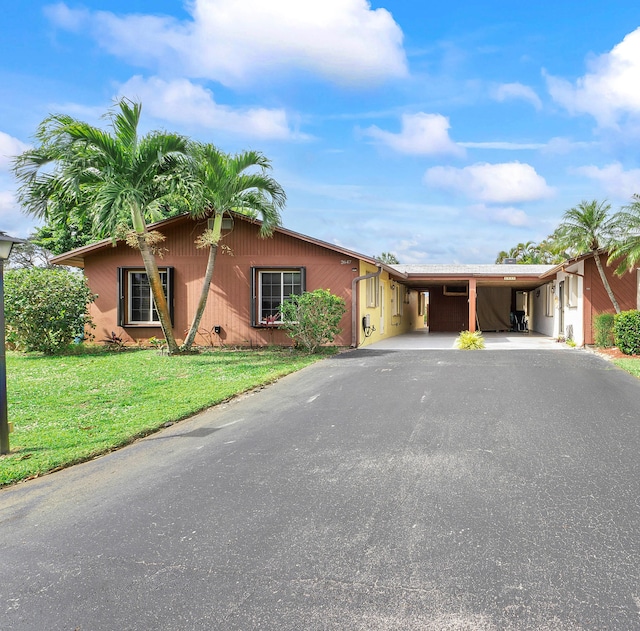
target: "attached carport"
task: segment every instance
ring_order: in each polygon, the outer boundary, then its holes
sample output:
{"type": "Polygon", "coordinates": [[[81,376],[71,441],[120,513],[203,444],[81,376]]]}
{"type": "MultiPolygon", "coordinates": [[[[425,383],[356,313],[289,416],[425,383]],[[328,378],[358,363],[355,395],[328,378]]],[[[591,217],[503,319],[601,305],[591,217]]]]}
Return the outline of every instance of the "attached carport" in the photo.
{"type": "Polygon", "coordinates": [[[512,328],[514,314],[522,311],[526,314],[530,312],[529,293],[545,283],[541,276],[555,266],[549,265],[534,265],[502,264],[498,265],[396,265],[390,266],[400,274],[398,280],[412,290],[429,293],[429,331],[434,332],[458,332],[462,330],[508,331],[512,328]]]}

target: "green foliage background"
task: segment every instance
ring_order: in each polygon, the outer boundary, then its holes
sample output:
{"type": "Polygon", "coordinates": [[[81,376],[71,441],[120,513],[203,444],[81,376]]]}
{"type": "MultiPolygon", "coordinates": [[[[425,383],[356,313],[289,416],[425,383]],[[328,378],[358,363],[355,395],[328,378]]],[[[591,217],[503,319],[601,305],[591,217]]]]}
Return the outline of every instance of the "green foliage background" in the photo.
{"type": "Polygon", "coordinates": [[[38,351],[47,354],[53,354],[65,349],[78,336],[83,336],[86,325],[92,325],[87,306],[95,300],[82,274],[62,269],[29,268],[29,269],[8,270],[5,275],[5,315],[8,345],[17,349],[28,351],[38,351]]]}

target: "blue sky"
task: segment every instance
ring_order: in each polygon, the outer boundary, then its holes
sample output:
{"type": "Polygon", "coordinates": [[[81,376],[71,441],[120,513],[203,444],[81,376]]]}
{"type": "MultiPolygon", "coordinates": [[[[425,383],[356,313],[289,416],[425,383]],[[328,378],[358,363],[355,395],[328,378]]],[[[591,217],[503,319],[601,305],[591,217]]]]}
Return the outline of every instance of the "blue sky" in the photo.
{"type": "Polygon", "coordinates": [[[92,0],[53,3],[24,0],[4,5],[0,33],[0,230],[26,237],[37,221],[22,214],[15,201],[9,158],[28,146],[38,123],[50,113],[65,112],[96,124],[119,96],[142,101],[144,130],[162,128],[214,143],[224,151],[260,150],[272,159],[275,176],[287,190],[288,204],[282,218],[286,227],[372,256],[390,250],[404,263],[491,263],[498,252],[524,241],[539,241],[554,230],[564,211],[584,199],[607,199],[616,210],[640,190],[640,4],[635,0],[538,2],[386,0],[368,3],[364,0],[194,0],[190,1],[92,0]]]}

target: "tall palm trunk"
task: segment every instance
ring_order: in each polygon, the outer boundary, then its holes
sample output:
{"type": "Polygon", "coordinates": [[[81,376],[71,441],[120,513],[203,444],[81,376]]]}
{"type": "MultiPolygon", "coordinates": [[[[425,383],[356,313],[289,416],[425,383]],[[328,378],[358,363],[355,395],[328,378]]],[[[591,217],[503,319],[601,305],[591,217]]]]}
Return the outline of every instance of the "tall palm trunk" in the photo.
{"type": "Polygon", "coordinates": [[[216,213],[214,219],[212,231],[212,236],[204,279],[203,280],[200,298],[197,307],[190,329],[181,348],[185,351],[189,351],[192,346],[202,318],[207,301],[213,275],[218,248],[218,243],[220,239],[223,213],[216,213]]]}
{"type": "Polygon", "coordinates": [[[621,310],[609,283],[604,271],[600,257],[597,251],[593,250],[594,259],[603,284],[612,303],[616,312],[616,313],[620,313],[621,310]]]}
{"type": "Polygon", "coordinates": [[[169,354],[176,354],[179,350],[173,331],[168,305],[159,272],[156,260],[150,248],[146,238],[147,234],[146,227],[143,216],[138,205],[134,204],[131,210],[133,226],[137,234],[138,245],[149,282],[155,306],[165,338],[169,354]]]}

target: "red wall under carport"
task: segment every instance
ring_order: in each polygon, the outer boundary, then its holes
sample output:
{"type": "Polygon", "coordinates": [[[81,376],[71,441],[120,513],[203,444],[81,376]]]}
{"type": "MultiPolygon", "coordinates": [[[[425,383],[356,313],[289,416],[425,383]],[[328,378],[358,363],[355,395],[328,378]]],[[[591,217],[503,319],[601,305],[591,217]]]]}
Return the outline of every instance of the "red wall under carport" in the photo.
{"type": "Polygon", "coordinates": [[[429,311],[428,324],[430,332],[460,332],[469,328],[469,309],[468,296],[445,296],[443,286],[436,286],[425,289],[429,292],[429,311]]]}

